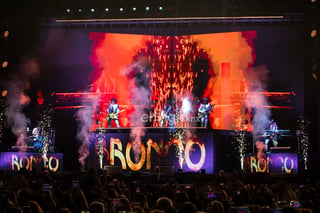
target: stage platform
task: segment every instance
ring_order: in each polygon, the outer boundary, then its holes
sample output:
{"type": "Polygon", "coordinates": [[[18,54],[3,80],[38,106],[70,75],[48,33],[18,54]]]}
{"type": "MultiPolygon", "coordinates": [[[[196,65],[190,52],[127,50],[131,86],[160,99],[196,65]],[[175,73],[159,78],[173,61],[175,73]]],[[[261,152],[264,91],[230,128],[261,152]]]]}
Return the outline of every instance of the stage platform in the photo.
{"type": "MultiPolygon", "coordinates": [[[[180,172],[184,172],[214,174],[222,170],[229,172],[242,169],[253,173],[260,172],[277,173],[298,172],[298,155],[296,151],[296,142],[294,137],[287,136],[278,139],[278,147],[272,147],[271,153],[264,153],[264,159],[257,158],[257,150],[252,132],[244,132],[244,150],[242,162],[240,156],[236,133],[240,133],[233,130],[214,130],[200,127],[172,128],[144,127],[146,128],[98,128],[93,131],[89,132],[87,147],[89,154],[85,160],[85,168],[94,168],[98,170],[106,168],[117,173],[130,174],[138,172],[143,173],[151,173],[158,166],[168,174],[174,174],[180,172]],[[274,165],[277,160],[281,165],[274,165]],[[264,163],[269,167],[263,167],[264,163]]],[[[2,160],[10,163],[0,168],[12,169],[16,169],[22,165],[29,166],[32,161],[38,163],[44,153],[34,152],[32,147],[22,147],[13,146],[11,152],[1,152],[2,160]]],[[[48,160],[51,156],[51,163],[55,161],[59,164],[56,171],[62,171],[65,163],[72,161],[78,163],[76,158],[70,159],[70,153],[60,153],[52,152],[47,154],[48,160]]],[[[79,153],[77,149],[73,153],[79,153]]]]}
{"type": "Polygon", "coordinates": [[[43,153],[35,152],[22,151],[24,149],[19,149],[20,151],[12,152],[0,152],[0,170],[13,172],[18,171],[23,167],[30,171],[36,171],[40,172],[44,169],[46,169],[53,173],[62,172],[63,170],[63,153],[47,153],[44,155],[43,153]]]}
{"type": "MultiPolygon", "coordinates": [[[[191,172],[213,174],[219,172],[219,170],[230,171],[241,169],[239,149],[236,143],[235,130],[216,130],[198,127],[170,128],[144,127],[146,128],[99,128],[90,133],[90,144],[92,145],[89,158],[88,163],[96,168],[103,168],[107,166],[111,171],[131,172],[129,171],[152,172],[156,166],[160,166],[168,168],[173,173],[177,173],[178,171],[191,172]],[[102,163],[98,153],[99,143],[103,145],[104,155],[99,155],[103,158],[102,163]],[[138,147],[134,145],[136,140],[139,141],[138,147]],[[139,137],[140,131],[143,131],[143,136],[139,137]],[[137,138],[132,136],[136,134],[137,138]]],[[[265,153],[266,158],[270,159],[282,157],[286,162],[288,157],[294,165],[294,172],[297,172],[297,157],[295,157],[295,142],[293,137],[283,137],[278,142],[280,151],[282,146],[287,148],[290,147],[283,156],[279,153],[265,153]]],[[[257,156],[254,139],[252,132],[244,132],[245,148],[245,154],[247,162],[246,171],[259,172],[264,171],[260,164],[255,171],[250,167],[255,167],[253,160],[249,166],[250,156],[257,156]]],[[[267,172],[278,172],[271,166],[267,172]]],[[[290,171],[290,165],[287,166],[290,171]]]]}

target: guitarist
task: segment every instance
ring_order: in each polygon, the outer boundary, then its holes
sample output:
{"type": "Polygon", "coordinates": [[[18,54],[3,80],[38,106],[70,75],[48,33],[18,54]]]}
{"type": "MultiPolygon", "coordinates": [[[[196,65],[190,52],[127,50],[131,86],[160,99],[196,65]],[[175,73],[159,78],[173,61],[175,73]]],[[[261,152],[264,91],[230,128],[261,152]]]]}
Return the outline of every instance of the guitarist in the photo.
{"type": "Polygon", "coordinates": [[[201,127],[207,127],[209,118],[209,115],[213,110],[212,106],[209,102],[208,104],[208,100],[207,98],[203,98],[198,109],[198,118],[200,119],[200,123],[201,127]]]}
{"type": "Polygon", "coordinates": [[[168,127],[174,127],[175,120],[177,111],[178,110],[175,104],[175,101],[173,100],[167,100],[167,101],[161,113],[161,126],[162,128],[167,120],[168,122],[168,127]]]}
{"type": "Polygon", "coordinates": [[[120,111],[119,106],[117,103],[117,100],[114,98],[112,98],[108,107],[107,110],[108,115],[107,116],[108,126],[110,129],[112,120],[114,120],[116,124],[117,128],[120,128],[119,120],[118,119],[118,115],[120,111]]]}

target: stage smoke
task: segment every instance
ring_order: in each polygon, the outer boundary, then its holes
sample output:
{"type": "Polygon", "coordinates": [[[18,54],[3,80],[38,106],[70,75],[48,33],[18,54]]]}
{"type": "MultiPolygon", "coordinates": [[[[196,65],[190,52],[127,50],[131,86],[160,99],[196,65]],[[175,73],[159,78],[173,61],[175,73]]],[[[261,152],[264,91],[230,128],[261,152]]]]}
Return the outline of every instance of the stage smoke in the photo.
{"type": "Polygon", "coordinates": [[[8,124],[14,134],[15,134],[18,139],[22,133],[25,132],[27,127],[30,123],[30,121],[24,113],[23,110],[30,102],[30,97],[26,93],[30,88],[30,84],[29,80],[37,74],[39,73],[39,67],[35,59],[30,59],[19,66],[17,72],[16,72],[10,76],[9,81],[7,85],[8,91],[6,102],[5,112],[7,119],[8,124]]]}
{"type": "Polygon", "coordinates": [[[77,138],[80,143],[80,148],[79,146],[78,153],[79,155],[78,160],[81,165],[81,170],[84,171],[85,169],[85,162],[89,154],[90,154],[89,149],[90,142],[89,141],[89,135],[90,127],[93,121],[93,115],[96,104],[97,106],[98,98],[95,98],[93,101],[85,105],[81,108],[77,110],[76,115],[78,123],[78,125],[77,138]]]}
{"type": "Polygon", "coordinates": [[[131,130],[130,135],[135,162],[138,162],[140,158],[141,150],[140,146],[141,142],[141,138],[145,135],[145,123],[143,119],[143,115],[149,113],[146,111],[150,105],[150,97],[151,93],[149,84],[150,80],[151,65],[147,57],[142,56],[138,56],[133,64],[127,69],[126,69],[124,74],[131,80],[129,85],[130,89],[130,94],[134,107],[134,111],[130,114],[130,118],[131,130]]]}
{"type": "Polygon", "coordinates": [[[252,110],[253,118],[252,122],[253,128],[253,134],[255,135],[262,131],[267,129],[269,125],[271,112],[269,106],[267,98],[264,94],[268,81],[268,70],[266,66],[260,65],[261,66],[251,68],[246,74],[246,78],[250,86],[249,90],[249,94],[247,95],[246,102],[247,107],[252,110]]]}
{"type": "Polygon", "coordinates": [[[263,159],[265,156],[266,147],[264,142],[262,141],[256,141],[255,144],[257,151],[257,158],[259,159],[263,159]]]}
{"type": "MultiPolygon", "coordinates": [[[[261,66],[251,68],[247,73],[246,79],[247,79],[250,86],[249,90],[250,90],[246,100],[247,107],[251,109],[253,113],[253,118],[252,122],[253,128],[253,132],[254,138],[258,134],[267,129],[269,125],[271,112],[269,106],[268,100],[264,94],[268,81],[268,70],[266,66],[261,65],[261,66]]],[[[264,142],[260,141],[256,141],[255,143],[257,151],[257,157],[260,158],[264,156],[265,146],[264,142]]]]}

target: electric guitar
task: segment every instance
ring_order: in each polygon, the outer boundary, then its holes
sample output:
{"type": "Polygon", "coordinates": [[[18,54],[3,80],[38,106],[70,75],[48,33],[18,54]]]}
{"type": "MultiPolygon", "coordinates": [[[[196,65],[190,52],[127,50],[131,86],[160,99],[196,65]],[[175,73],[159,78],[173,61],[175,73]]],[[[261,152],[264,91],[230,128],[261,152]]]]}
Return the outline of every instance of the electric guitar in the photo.
{"type": "Polygon", "coordinates": [[[169,115],[164,113],[164,114],[161,115],[161,120],[165,121],[164,122],[168,120],[169,119],[169,115]]]}
{"type": "Polygon", "coordinates": [[[126,110],[121,110],[118,112],[109,113],[106,118],[108,122],[109,121],[112,120],[116,117],[115,116],[124,111],[126,110]]]}
{"type": "MultiPolygon", "coordinates": [[[[208,109],[206,109],[206,110],[202,112],[198,112],[198,114],[197,115],[199,119],[203,117],[207,114],[208,109]]],[[[216,105],[214,104],[209,104],[211,105],[211,109],[213,109],[213,107],[216,105]]],[[[211,111],[213,110],[210,110],[210,112],[211,111]]]]}

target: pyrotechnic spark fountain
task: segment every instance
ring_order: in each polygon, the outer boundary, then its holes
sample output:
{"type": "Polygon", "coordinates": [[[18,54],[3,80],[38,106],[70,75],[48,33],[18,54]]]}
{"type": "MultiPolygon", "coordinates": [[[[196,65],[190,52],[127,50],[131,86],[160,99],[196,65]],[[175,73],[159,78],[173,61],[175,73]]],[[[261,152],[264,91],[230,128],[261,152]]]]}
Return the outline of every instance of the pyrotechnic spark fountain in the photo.
{"type": "Polygon", "coordinates": [[[239,125],[235,125],[234,130],[233,136],[234,140],[233,143],[235,144],[235,148],[238,153],[240,160],[241,170],[245,169],[244,168],[244,159],[246,151],[247,151],[246,136],[247,129],[243,126],[243,123],[241,119],[239,122],[240,123],[239,125]],[[239,127],[240,124],[240,129],[239,127]]]}
{"type": "Polygon", "coordinates": [[[302,152],[303,159],[304,165],[304,169],[307,170],[308,168],[308,154],[310,142],[309,141],[309,134],[308,130],[309,126],[309,122],[305,120],[303,116],[302,116],[298,118],[298,128],[299,128],[296,133],[297,133],[298,144],[300,145],[299,150],[299,152],[302,152]]]}
{"type": "Polygon", "coordinates": [[[170,147],[172,143],[174,146],[175,144],[176,152],[176,156],[177,156],[180,168],[181,169],[183,168],[184,158],[184,154],[183,156],[184,150],[184,148],[183,143],[181,139],[173,138],[171,138],[169,145],[170,147]]]}
{"type": "Polygon", "coordinates": [[[187,142],[183,140],[185,133],[185,129],[180,127],[178,127],[173,130],[175,131],[170,134],[171,138],[170,140],[174,142],[173,144],[176,145],[176,155],[178,159],[180,168],[181,169],[183,168],[184,158],[184,149],[183,144],[181,147],[181,143],[182,144],[187,142]]]}
{"type": "Polygon", "coordinates": [[[106,143],[104,133],[100,131],[101,132],[97,132],[99,133],[95,135],[97,141],[95,145],[96,152],[96,156],[98,157],[99,168],[102,169],[103,169],[104,161],[104,159],[108,159],[108,152],[106,150],[106,143]],[[106,157],[105,155],[106,153],[106,157]]]}
{"type": "MultiPolygon", "coordinates": [[[[39,126],[41,126],[41,135],[43,136],[42,147],[41,151],[42,153],[43,158],[45,159],[49,150],[49,146],[54,146],[54,138],[55,140],[53,122],[52,117],[54,112],[54,108],[50,105],[46,106],[44,106],[43,109],[39,114],[40,121],[39,122],[39,126]]],[[[46,161],[44,161],[44,164],[46,164],[46,161]]]]}

